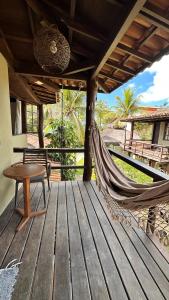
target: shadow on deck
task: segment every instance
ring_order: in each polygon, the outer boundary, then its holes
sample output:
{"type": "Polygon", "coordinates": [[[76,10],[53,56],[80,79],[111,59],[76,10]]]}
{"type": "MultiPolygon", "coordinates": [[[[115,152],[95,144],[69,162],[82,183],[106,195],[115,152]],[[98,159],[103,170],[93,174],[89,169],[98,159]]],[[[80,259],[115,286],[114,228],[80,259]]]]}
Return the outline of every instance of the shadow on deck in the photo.
{"type": "MultiPolygon", "coordinates": [[[[51,192],[47,192],[48,206],[47,214],[31,220],[21,232],[15,234],[15,229],[21,218],[13,210],[13,201],[0,218],[0,266],[6,266],[14,257],[22,261],[16,286],[13,295],[13,300],[23,300],[34,299],[38,300],[63,299],[83,300],[94,299],[99,300],[113,299],[117,300],[126,299],[150,299],[154,300],[169,299],[169,265],[166,256],[158,249],[156,244],[140,229],[127,227],[111,220],[102,196],[93,182],[89,183],[80,182],[66,182],[52,183],[51,192]]],[[[40,209],[43,205],[41,186],[31,184],[32,205],[33,209],[40,209]]],[[[18,197],[22,200],[22,190],[18,197]]]]}

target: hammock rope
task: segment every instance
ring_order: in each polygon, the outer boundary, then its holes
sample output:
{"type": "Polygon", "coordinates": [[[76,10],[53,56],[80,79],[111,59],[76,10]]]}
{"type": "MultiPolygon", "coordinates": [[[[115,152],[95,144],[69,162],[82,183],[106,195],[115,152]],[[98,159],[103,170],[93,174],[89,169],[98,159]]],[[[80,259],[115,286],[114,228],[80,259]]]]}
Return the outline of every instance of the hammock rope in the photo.
{"type": "Polygon", "coordinates": [[[133,216],[137,222],[138,226],[142,227],[145,231],[147,228],[149,232],[156,234],[164,245],[169,246],[169,180],[163,180],[158,182],[154,182],[150,184],[139,184],[128,178],[118,167],[113,160],[101,136],[96,124],[91,128],[92,152],[93,158],[95,163],[96,181],[105,198],[113,219],[131,225],[133,216]],[[148,215],[149,208],[153,208],[152,213],[148,215]],[[152,222],[154,227],[152,228],[152,222]]]}

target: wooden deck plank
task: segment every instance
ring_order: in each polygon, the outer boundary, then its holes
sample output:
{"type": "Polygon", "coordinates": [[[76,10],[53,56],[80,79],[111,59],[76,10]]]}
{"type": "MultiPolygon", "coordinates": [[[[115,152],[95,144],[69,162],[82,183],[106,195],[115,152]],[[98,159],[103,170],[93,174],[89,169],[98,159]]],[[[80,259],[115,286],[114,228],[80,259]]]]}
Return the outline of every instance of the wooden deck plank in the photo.
{"type": "MultiPolygon", "coordinates": [[[[160,269],[157,264],[153,259],[150,254],[145,247],[141,242],[137,236],[133,229],[129,228],[125,227],[127,226],[122,226],[127,234],[127,239],[130,238],[130,239],[138,253],[139,253],[139,255],[142,259],[145,265],[149,271],[152,277],[157,284],[155,285],[160,289],[162,294],[168,299],[169,297],[169,282],[167,278],[165,277],[163,273],[160,269]]],[[[151,291],[152,294],[155,290],[154,288],[154,291],[152,286],[151,291]]],[[[160,296],[156,297],[156,299],[160,299],[160,296]]],[[[148,281],[147,284],[150,284],[150,282],[147,278],[148,281]]],[[[123,234],[119,237],[122,238],[123,234]]]]}
{"type": "Polygon", "coordinates": [[[69,248],[68,231],[67,214],[66,199],[65,182],[59,182],[58,201],[57,221],[56,234],[55,258],[55,267],[54,284],[53,299],[58,300],[70,300],[71,298],[72,290],[71,286],[70,269],[70,264],[69,257],[70,259],[69,248]]]}
{"type": "Polygon", "coordinates": [[[51,185],[51,189],[49,199],[48,208],[45,220],[45,222],[41,242],[36,269],[32,289],[31,296],[31,300],[38,300],[36,299],[44,300],[48,299],[48,300],[52,299],[53,284],[54,262],[54,251],[55,241],[56,219],[57,204],[58,190],[58,183],[51,185]]]}
{"type": "MultiPolygon", "coordinates": [[[[21,219],[21,216],[15,212],[13,212],[8,224],[7,225],[5,229],[1,235],[0,240],[0,265],[2,265],[9,248],[13,240],[16,235],[16,234],[15,230],[21,219]]],[[[33,184],[31,187],[31,197],[33,197],[32,199],[34,203],[34,197],[35,194],[33,193],[34,189],[33,184]]],[[[21,201],[20,204],[21,207],[23,205],[23,201],[21,201]]],[[[21,198],[23,194],[21,192],[20,196],[21,198]]],[[[12,257],[15,258],[17,257],[12,257]]]]}
{"type": "Polygon", "coordinates": [[[89,195],[92,196],[90,193],[88,194],[83,182],[78,182],[80,188],[83,201],[89,221],[91,230],[94,238],[99,257],[107,284],[111,298],[120,300],[121,299],[128,299],[125,289],[123,285],[117,268],[115,264],[115,262],[105,238],[98,220],[92,205],[91,202],[89,195]]]}
{"type": "MultiPolygon", "coordinates": [[[[5,267],[8,263],[14,259],[17,259],[17,261],[21,261],[21,258],[25,248],[30,231],[32,227],[33,222],[33,218],[32,218],[23,229],[20,233],[21,234],[15,233],[15,234],[9,249],[7,253],[3,263],[2,266],[5,267]]],[[[35,184],[34,186],[36,191],[32,196],[31,202],[31,206],[33,210],[37,210],[40,200],[42,192],[42,189],[40,185],[35,184]]],[[[15,228],[13,228],[14,233],[15,232],[15,228]]]]}
{"type": "Polygon", "coordinates": [[[85,210],[83,204],[79,188],[77,182],[72,182],[73,189],[76,208],[78,217],[81,235],[83,247],[88,274],[89,279],[92,298],[92,299],[97,300],[105,300],[110,299],[105,280],[97,252],[90,227],[88,221],[85,210]]]}
{"type": "MultiPolygon", "coordinates": [[[[0,217],[0,237],[2,233],[5,228],[8,224],[10,220],[14,213],[14,197],[10,202],[6,209],[5,210],[0,217]]],[[[19,204],[23,202],[23,188],[21,187],[18,192],[18,201],[17,201],[19,204]]],[[[30,192],[31,194],[31,198],[35,190],[36,186],[37,185],[31,184],[30,192]]]]}
{"type": "MultiPolygon", "coordinates": [[[[15,233],[15,226],[19,221],[18,215],[13,212],[13,205],[9,206],[7,210],[7,223],[3,214],[1,222],[2,233],[0,237],[0,257],[1,265],[5,266],[8,262],[15,258],[22,261],[12,300],[105,300],[109,299],[116,300],[155,300],[169,299],[169,261],[152,241],[141,229],[127,227],[111,220],[111,217],[102,196],[93,182],[61,182],[52,184],[51,192],[47,194],[48,209],[46,215],[32,219],[22,231],[15,233]]],[[[32,209],[40,209],[43,205],[43,201],[41,185],[37,184],[32,199],[32,209]]],[[[22,198],[22,192],[19,197],[22,198]]]]}
{"type": "Polygon", "coordinates": [[[70,254],[71,266],[72,288],[72,296],[73,300],[86,300],[86,299],[90,300],[91,298],[90,290],[85,262],[83,252],[81,241],[81,239],[76,211],[75,207],[74,198],[71,182],[66,182],[66,194],[67,198],[68,218],[69,235],[70,241],[70,254]]]}
{"type": "Polygon", "coordinates": [[[91,198],[96,212],[101,223],[108,243],[111,250],[122,279],[128,293],[130,299],[147,299],[146,295],[145,295],[143,290],[142,287],[138,281],[137,277],[134,272],[133,268],[132,268],[120,243],[115,233],[112,229],[111,223],[109,221],[105,212],[101,207],[104,207],[100,204],[102,200],[103,202],[102,195],[102,194],[98,192],[98,189],[94,183],[92,183],[92,187],[94,188],[95,193],[92,192],[92,189],[90,189],[90,183],[86,184],[86,185],[91,194],[91,198]]]}
{"type": "MultiPolygon", "coordinates": [[[[13,295],[12,300],[28,300],[30,299],[32,286],[34,275],[35,270],[38,257],[41,240],[45,217],[46,216],[45,214],[34,218],[33,223],[23,254],[21,258],[22,263],[20,266],[20,270],[19,274],[13,295]]],[[[41,193],[40,203],[39,201],[38,209],[42,209],[44,205],[42,194],[41,193]]],[[[48,202],[48,196],[47,198],[47,204],[48,202]]]]}
{"type": "MultiPolygon", "coordinates": [[[[147,250],[150,254],[153,260],[157,263],[159,267],[168,279],[169,279],[169,260],[167,260],[167,256],[169,259],[169,254],[168,256],[166,252],[166,257],[164,257],[165,253],[164,256],[159,249],[161,248],[157,248],[153,242],[153,239],[151,239],[145,234],[143,230],[139,230],[136,226],[134,229],[134,231],[137,235],[146,248],[147,250]]],[[[165,249],[163,249],[163,254],[165,251],[165,249]]]]}
{"type": "MultiPolygon", "coordinates": [[[[162,269],[160,269],[156,263],[156,256],[152,250],[151,252],[154,256],[154,261],[151,255],[146,249],[136,235],[133,229],[124,225],[122,225],[117,222],[111,222],[116,233],[129,259],[131,264],[132,264],[139,279],[142,283],[143,288],[145,291],[148,299],[169,299],[169,281],[168,283],[169,276],[164,276],[162,269]],[[149,275],[148,278],[145,272],[145,267],[146,267],[152,278],[151,279],[149,275]],[[155,286],[153,287],[152,279],[155,283],[155,286]],[[147,281],[147,284],[144,280],[144,276],[147,281]],[[139,254],[136,254],[136,250],[137,252],[139,254]],[[140,257],[141,259],[143,261],[140,261],[140,257]]],[[[167,262],[161,254],[156,247],[156,253],[159,257],[160,263],[162,263],[164,259],[167,266],[167,262]]],[[[147,235],[140,229],[136,229],[137,231],[142,232],[144,237],[147,235]]],[[[100,200],[103,201],[103,206],[105,200],[103,200],[103,196],[99,196],[100,200]]],[[[97,192],[97,187],[93,184],[92,185],[97,192]]],[[[111,216],[110,215],[107,210],[107,216],[111,216]]]]}

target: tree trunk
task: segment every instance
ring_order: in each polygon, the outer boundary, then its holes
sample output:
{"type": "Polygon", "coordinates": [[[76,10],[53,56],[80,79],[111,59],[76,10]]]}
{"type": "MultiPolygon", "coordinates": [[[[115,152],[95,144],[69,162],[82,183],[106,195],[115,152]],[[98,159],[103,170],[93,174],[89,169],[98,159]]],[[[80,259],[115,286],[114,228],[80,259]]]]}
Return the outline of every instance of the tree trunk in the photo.
{"type": "Polygon", "coordinates": [[[85,134],[85,138],[84,149],[85,147],[84,156],[84,170],[83,179],[84,181],[88,181],[91,180],[92,172],[92,164],[91,145],[91,128],[93,124],[94,120],[94,115],[95,103],[97,92],[98,87],[97,86],[96,79],[91,79],[90,77],[87,81],[87,96],[86,115],[86,123],[85,134]]]}
{"type": "Polygon", "coordinates": [[[44,144],[43,129],[43,118],[44,120],[43,113],[43,105],[39,105],[38,108],[38,132],[39,142],[39,146],[40,148],[44,148],[44,144]]]}

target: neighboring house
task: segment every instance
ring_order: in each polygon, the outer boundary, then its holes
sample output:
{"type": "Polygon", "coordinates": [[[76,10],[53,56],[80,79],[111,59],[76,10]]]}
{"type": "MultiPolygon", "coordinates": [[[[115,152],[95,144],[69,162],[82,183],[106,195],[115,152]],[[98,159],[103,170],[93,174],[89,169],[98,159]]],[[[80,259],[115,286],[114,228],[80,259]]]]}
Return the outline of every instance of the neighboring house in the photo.
{"type": "Polygon", "coordinates": [[[130,134],[130,138],[127,138],[124,144],[124,150],[134,154],[137,156],[142,157],[148,159],[150,165],[154,166],[157,162],[164,166],[168,169],[169,163],[169,108],[159,109],[155,112],[143,115],[132,116],[121,120],[123,122],[127,122],[127,127],[131,129],[130,134]],[[146,129],[148,138],[142,138],[138,139],[134,138],[134,132],[137,130],[142,128],[144,131],[144,126],[146,129]],[[142,124],[142,126],[139,125],[142,124]]]}

